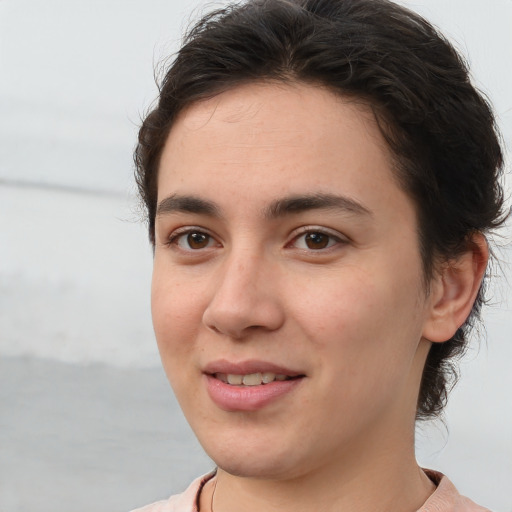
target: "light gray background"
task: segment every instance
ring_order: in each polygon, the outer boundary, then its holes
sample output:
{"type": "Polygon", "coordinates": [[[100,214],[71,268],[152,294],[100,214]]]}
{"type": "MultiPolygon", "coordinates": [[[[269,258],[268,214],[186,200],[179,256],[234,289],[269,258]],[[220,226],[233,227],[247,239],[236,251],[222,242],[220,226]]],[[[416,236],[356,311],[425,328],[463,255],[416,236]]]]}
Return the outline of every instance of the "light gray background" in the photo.
{"type": "MultiPolygon", "coordinates": [[[[211,467],[183,420],[160,369],[149,314],[150,251],[136,212],[131,157],[140,116],[156,96],[153,65],[176,49],[181,32],[197,2],[188,0],[62,1],[0,0],[0,512],[33,511],[123,511],[180,490],[188,481],[211,467]]],[[[421,463],[448,473],[461,491],[495,510],[512,512],[512,374],[512,321],[510,284],[503,278],[495,279],[495,304],[487,312],[487,341],[475,342],[462,367],[464,378],[451,397],[445,424],[422,425],[418,433],[418,453],[421,463]]],[[[506,142],[512,139],[512,0],[424,0],[404,2],[440,26],[470,60],[476,85],[492,98],[506,142]]],[[[503,263],[503,271],[511,281],[510,263],[503,263]]],[[[511,262],[510,250],[503,250],[500,258],[511,262]]],[[[500,244],[510,240],[510,229],[500,244]]]]}

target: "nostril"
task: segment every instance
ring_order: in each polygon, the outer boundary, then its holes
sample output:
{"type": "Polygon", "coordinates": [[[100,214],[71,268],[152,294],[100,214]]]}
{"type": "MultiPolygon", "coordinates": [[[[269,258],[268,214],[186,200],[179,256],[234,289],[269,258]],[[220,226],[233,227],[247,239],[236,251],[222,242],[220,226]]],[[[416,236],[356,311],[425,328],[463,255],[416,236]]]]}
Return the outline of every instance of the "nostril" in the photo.
{"type": "Polygon", "coordinates": [[[212,331],[216,333],[217,334],[221,334],[221,331],[214,325],[208,325],[207,323],[207,328],[212,331]]]}

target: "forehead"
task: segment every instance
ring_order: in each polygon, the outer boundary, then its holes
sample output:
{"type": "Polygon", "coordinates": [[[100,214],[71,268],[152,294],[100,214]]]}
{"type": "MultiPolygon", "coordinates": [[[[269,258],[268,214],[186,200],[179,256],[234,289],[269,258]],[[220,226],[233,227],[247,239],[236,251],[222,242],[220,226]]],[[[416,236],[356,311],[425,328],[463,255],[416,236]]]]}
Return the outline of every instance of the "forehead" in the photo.
{"type": "Polygon", "coordinates": [[[286,195],[336,192],[363,202],[377,203],[386,199],[385,194],[400,193],[393,172],[392,158],[369,108],[360,102],[335,95],[324,87],[302,84],[255,83],[240,86],[205,101],[194,103],[181,113],[172,128],[162,154],[159,172],[158,187],[158,200],[173,193],[206,196],[216,195],[221,200],[220,190],[229,192],[221,197],[235,205],[261,204],[286,195]]]}
{"type": "Polygon", "coordinates": [[[247,121],[256,122],[263,119],[268,113],[278,124],[281,120],[285,126],[292,119],[301,120],[304,112],[313,123],[317,117],[327,121],[338,116],[333,110],[333,105],[340,105],[358,110],[359,114],[368,119],[372,118],[371,110],[366,103],[359,99],[334,93],[327,87],[321,84],[311,84],[299,82],[258,81],[239,85],[225,91],[211,98],[193,103],[182,111],[179,117],[189,129],[197,129],[203,127],[205,123],[213,119],[227,123],[234,123],[247,121]]]}

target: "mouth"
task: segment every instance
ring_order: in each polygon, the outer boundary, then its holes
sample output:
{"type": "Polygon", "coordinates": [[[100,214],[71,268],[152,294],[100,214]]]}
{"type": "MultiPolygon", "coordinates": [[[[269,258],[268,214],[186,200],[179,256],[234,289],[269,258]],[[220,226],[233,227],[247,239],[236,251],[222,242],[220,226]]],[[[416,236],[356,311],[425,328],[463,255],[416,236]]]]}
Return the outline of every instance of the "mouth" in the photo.
{"type": "Polygon", "coordinates": [[[284,381],[296,379],[302,377],[301,375],[293,376],[282,374],[278,374],[270,372],[255,372],[257,373],[243,374],[238,374],[216,373],[212,374],[213,377],[223,382],[232,386],[256,386],[269,384],[276,381],[284,381]]]}
{"type": "Polygon", "coordinates": [[[259,410],[274,402],[294,393],[296,389],[300,389],[306,374],[268,362],[252,360],[235,363],[224,360],[218,360],[207,365],[203,370],[206,388],[211,399],[220,409],[230,412],[238,411],[247,412],[259,410]]]}

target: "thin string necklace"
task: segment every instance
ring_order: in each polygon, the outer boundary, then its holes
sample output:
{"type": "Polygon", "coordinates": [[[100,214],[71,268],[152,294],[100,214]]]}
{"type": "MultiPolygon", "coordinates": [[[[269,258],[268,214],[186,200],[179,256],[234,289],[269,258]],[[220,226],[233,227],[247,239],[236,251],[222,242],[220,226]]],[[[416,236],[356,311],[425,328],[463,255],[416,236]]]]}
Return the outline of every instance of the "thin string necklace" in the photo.
{"type": "Polygon", "coordinates": [[[210,512],[214,512],[213,505],[214,498],[216,489],[217,488],[218,478],[218,473],[215,477],[214,486],[212,493],[210,505],[210,512]]]}

